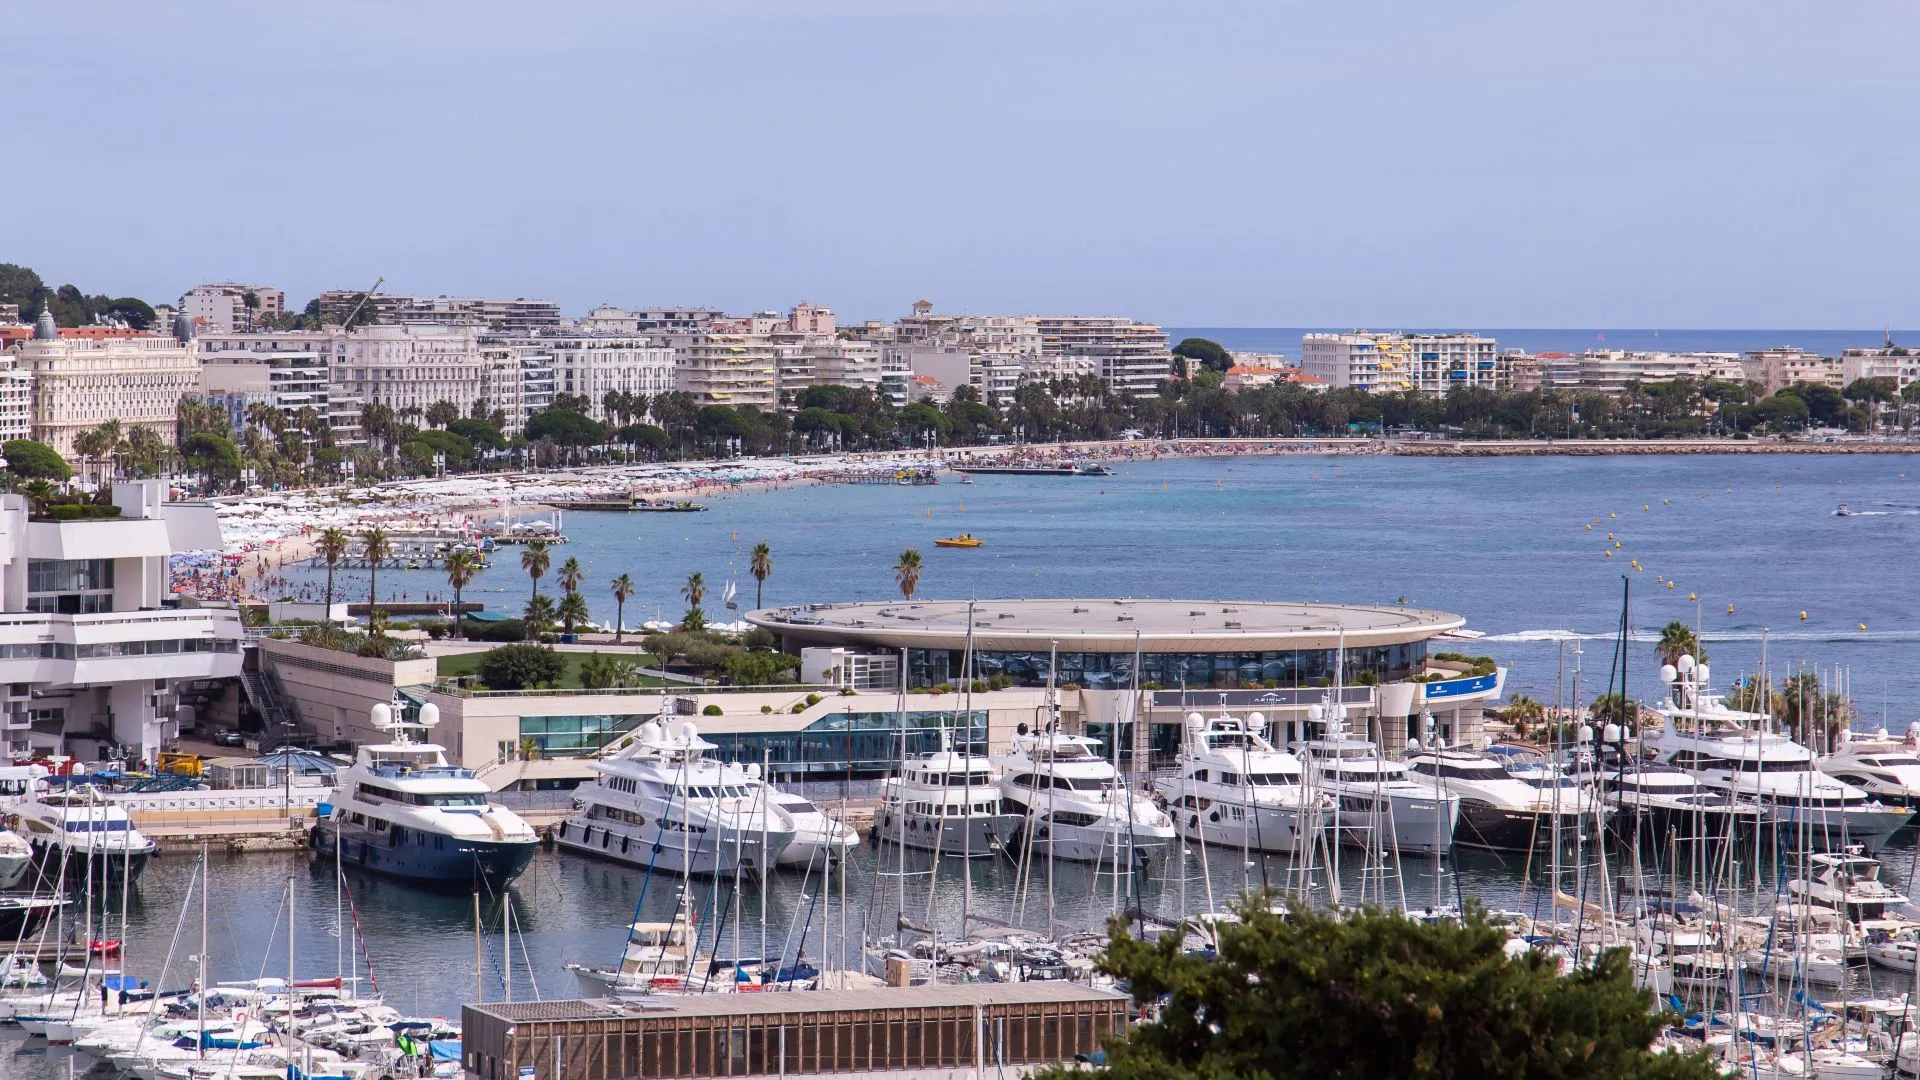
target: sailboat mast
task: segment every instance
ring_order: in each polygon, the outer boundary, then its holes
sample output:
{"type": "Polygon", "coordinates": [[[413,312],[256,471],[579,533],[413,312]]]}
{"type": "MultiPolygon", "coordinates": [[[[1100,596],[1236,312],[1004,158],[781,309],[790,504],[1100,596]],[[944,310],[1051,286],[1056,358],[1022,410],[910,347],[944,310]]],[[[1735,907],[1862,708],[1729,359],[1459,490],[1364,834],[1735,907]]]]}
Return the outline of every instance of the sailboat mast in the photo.
{"type": "Polygon", "coordinates": [[[201,884],[201,934],[198,960],[197,997],[197,1014],[198,1036],[196,1042],[196,1056],[203,1060],[205,1055],[206,1025],[205,1003],[208,988],[207,975],[207,961],[209,910],[208,893],[210,886],[209,845],[203,840],[200,869],[201,884]]]}

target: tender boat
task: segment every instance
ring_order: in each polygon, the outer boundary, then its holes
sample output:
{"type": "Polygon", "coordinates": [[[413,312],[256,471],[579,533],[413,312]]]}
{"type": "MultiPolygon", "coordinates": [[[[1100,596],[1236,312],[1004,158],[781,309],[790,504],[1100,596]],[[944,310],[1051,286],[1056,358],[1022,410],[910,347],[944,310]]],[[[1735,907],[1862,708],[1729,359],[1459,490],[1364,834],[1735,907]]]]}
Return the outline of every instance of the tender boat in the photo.
{"type": "Polygon", "coordinates": [[[1855,848],[1842,852],[1818,852],[1807,856],[1799,874],[1788,880],[1787,887],[1793,901],[1814,910],[1831,912],[1853,925],[1882,922],[1892,917],[1896,923],[1907,924],[1903,914],[1910,899],[1880,879],[1881,863],[1855,848]]]}
{"type": "Polygon", "coordinates": [[[1000,789],[1004,806],[1022,816],[1016,837],[1058,858],[1086,862],[1113,862],[1122,857],[1137,861],[1157,855],[1175,836],[1174,824],[1148,797],[1135,793],[1112,765],[1098,755],[1099,741],[1052,730],[1030,731],[1025,723],[1018,726],[1009,755],[997,762],[1003,771],[1000,789]]]}
{"type": "Polygon", "coordinates": [[[959,536],[936,538],[933,543],[938,547],[961,548],[977,548],[983,546],[983,541],[978,538],[972,537],[970,533],[964,533],[959,536]]]}
{"type": "Polygon", "coordinates": [[[974,858],[992,856],[1011,841],[1023,818],[1002,805],[998,776],[987,759],[947,749],[906,762],[899,775],[885,780],[875,826],[881,838],[915,848],[974,858]]]}
{"type": "MultiPolygon", "coordinates": [[[[770,787],[772,805],[777,811],[785,813],[794,825],[793,841],[774,858],[776,865],[810,866],[820,859],[827,863],[836,862],[859,844],[858,833],[849,825],[827,814],[804,796],[770,787]]],[[[758,764],[748,764],[749,774],[758,772],[758,764]]]]}
{"type": "Polygon", "coordinates": [[[1335,797],[1309,788],[1305,768],[1293,754],[1275,747],[1266,739],[1267,719],[1257,711],[1243,718],[1224,715],[1209,718],[1198,712],[1187,715],[1174,775],[1154,784],[1181,834],[1209,845],[1234,849],[1305,854],[1320,831],[1333,825],[1336,812],[1335,797]]]}
{"type": "Polygon", "coordinates": [[[590,998],[684,990],[693,965],[691,937],[687,920],[684,911],[671,922],[635,922],[630,925],[621,960],[616,968],[584,963],[568,963],[564,966],[575,975],[583,996],[590,998]]]}
{"type": "Polygon", "coordinates": [[[424,733],[438,723],[438,707],[431,703],[420,706],[418,721],[403,720],[384,702],[374,708],[373,726],[394,733],[394,742],[360,746],[354,765],[338,774],[331,800],[310,833],[312,847],[323,858],[417,883],[466,890],[483,882],[496,890],[515,879],[527,867],[539,842],[536,832],[512,810],[488,802],[492,791],[468,769],[450,765],[441,746],[412,740],[412,729],[424,733]]]}
{"type": "Polygon", "coordinates": [[[694,722],[686,719],[670,731],[664,717],[643,722],[627,739],[611,744],[612,755],[594,763],[598,782],[575,789],[576,808],[553,835],[557,844],[565,849],[674,874],[728,874],[740,868],[761,872],[773,865],[795,840],[798,828],[793,816],[775,802],[778,796],[762,779],[758,762],[743,766],[707,756],[719,747],[701,738],[694,722]]]}

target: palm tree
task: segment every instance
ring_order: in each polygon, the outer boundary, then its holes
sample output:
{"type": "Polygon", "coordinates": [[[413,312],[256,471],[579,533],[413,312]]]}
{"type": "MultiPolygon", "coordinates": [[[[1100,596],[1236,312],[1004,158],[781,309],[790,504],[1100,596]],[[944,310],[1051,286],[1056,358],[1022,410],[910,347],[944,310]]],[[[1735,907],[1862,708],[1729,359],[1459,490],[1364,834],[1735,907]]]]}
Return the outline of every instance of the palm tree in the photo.
{"type": "Polygon", "coordinates": [[[913,597],[921,576],[923,565],[921,556],[917,549],[909,548],[902,552],[893,570],[903,596],[910,601],[913,597]]]}
{"type": "Polygon", "coordinates": [[[750,554],[750,572],[756,581],[756,608],[762,607],[762,597],[764,582],[770,575],[772,570],[772,559],[770,546],[763,541],[756,544],[750,554]]]}
{"type": "Polygon", "coordinates": [[[523,615],[527,640],[535,640],[551,629],[555,614],[554,606],[551,598],[534,595],[526,604],[523,615]]]}
{"type": "Polygon", "coordinates": [[[563,564],[557,578],[559,583],[565,592],[570,593],[576,592],[584,576],[583,571],[577,559],[570,556],[563,564]]]}
{"type": "Polygon", "coordinates": [[[577,591],[567,591],[556,609],[557,616],[562,621],[566,635],[572,635],[576,623],[589,621],[590,615],[587,603],[582,595],[577,591]]]}
{"type": "Polygon", "coordinates": [[[381,630],[377,607],[377,569],[380,561],[390,556],[391,550],[389,535],[377,525],[364,531],[362,535],[364,553],[369,562],[370,575],[369,582],[369,626],[371,634],[378,636],[381,630]]]}
{"type": "Polygon", "coordinates": [[[1691,655],[1699,662],[1705,662],[1708,658],[1693,629],[1683,622],[1676,620],[1668,623],[1662,630],[1656,646],[1656,655],[1661,664],[1676,664],[1682,655],[1691,655]]]}
{"type": "Polygon", "coordinates": [[[321,533],[316,543],[316,550],[326,562],[327,572],[325,591],[325,602],[330,610],[333,594],[335,565],[347,552],[349,545],[349,537],[345,531],[336,527],[329,527],[321,533]]]}
{"type": "Polygon", "coordinates": [[[532,580],[532,595],[538,597],[538,581],[546,572],[550,565],[550,553],[548,541],[541,539],[531,539],[524,545],[521,555],[520,564],[522,569],[529,574],[532,580]]]}
{"type": "Polygon", "coordinates": [[[622,641],[624,630],[624,604],[635,592],[634,583],[628,574],[623,573],[611,582],[611,590],[616,601],[617,612],[616,623],[616,645],[622,641]]]}
{"type": "Polygon", "coordinates": [[[464,549],[451,551],[446,557],[445,566],[449,586],[455,591],[452,612],[456,636],[460,633],[462,590],[473,581],[482,567],[481,561],[475,553],[464,549]]]}
{"type": "Polygon", "coordinates": [[[696,570],[688,579],[682,590],[683,597],[688,603],[690,607],[697,608],[701,605],[706,589],[703,573],[696,570]]]}

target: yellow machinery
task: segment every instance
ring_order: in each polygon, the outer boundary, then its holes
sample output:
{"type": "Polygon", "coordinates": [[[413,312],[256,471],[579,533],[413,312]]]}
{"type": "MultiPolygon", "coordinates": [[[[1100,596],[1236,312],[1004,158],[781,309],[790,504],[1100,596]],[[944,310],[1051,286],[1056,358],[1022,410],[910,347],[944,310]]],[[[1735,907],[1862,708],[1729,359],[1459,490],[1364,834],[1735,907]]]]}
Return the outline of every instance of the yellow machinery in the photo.
{"type": "Polygon", "coordinates": [[[198,778],[202,776],[204,760],[200,755],[174,752],[161,752],[158,756],[156,773],[198,778]]]}

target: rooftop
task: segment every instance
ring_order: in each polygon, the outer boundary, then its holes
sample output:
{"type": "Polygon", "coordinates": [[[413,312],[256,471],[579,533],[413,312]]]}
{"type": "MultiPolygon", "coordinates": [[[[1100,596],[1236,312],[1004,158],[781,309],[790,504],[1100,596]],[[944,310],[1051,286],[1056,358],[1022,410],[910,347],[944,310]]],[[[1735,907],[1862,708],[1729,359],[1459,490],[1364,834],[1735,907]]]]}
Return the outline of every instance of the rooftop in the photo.
{"type": "MultiPolygon", "coordinates": [[[[1137,638],[1147,651],[1198,651],[1255,647],[1267,644],[1296,648],[1326,648],[1338,643],[1343,634],[1348,644],[1385,644],[1419,640],[1466,625],[1461,616],[1407,607],[1244,601],[1240,600],[1108,599],[1002,599],[971,602],[974,643],[981,648],[1044,648],[1053,640],[1074,648],[1093,641],[1131,650],[1137,638]]],[[[774,631],[812,637],[931,647],[964,647],[969,627],[969,600],[827,604],[762,610],[747,613],[747,621],[774,631]]]]}
{"type": "Polygon", "coordinates": [[[1125,1001],[1125,996],[1069,982],[1051,980],[1016,983],[970,984],[866,989],[801,991],[754,994],[715,993],[626,1000],[600,999],[565,1001],[469,1004],[465,1008],[511,1023],[623,1018],[641,1016],[712,1016],[779,1013],[806,1013],[914,1008],[971,1007],[979,1005],[1125,1001]]]}

